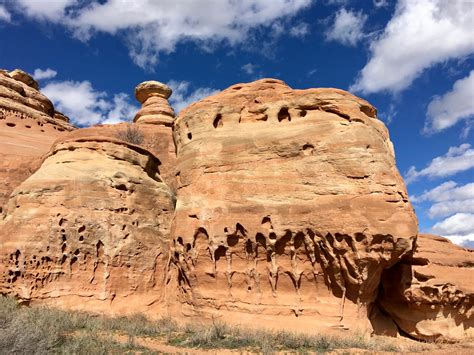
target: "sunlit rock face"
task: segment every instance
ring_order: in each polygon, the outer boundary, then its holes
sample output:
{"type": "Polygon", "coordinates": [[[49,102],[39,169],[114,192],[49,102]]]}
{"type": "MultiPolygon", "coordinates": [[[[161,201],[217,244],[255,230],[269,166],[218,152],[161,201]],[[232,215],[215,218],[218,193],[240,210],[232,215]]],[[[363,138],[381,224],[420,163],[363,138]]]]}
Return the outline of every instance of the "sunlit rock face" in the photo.
{"type": "Polygon", "coordinates": [[[332,326],[356,325],[360,319],[367,320],[371,304],[376,297],[382,271],[396,263],[403,255],[411,252],[417,232],[417,222],[402,179],[397,171],[393,149],[386,127],[376,116],[376,111],[369,103],[342,90],[332,89],[294,90],[280,80],[264,79],[248,84],[238,84],[190,106],[181,113],[173,125],[177,152],[177,203],[171,236],[174,262],[179,272],[179,299],[196,310],[300,317],[312,322],[332,326]]]}
{"type": "Polygon", "coordinates": [[[111,314],[142,313],[150,317],[179,316],[217,317],[230,322],[316,332],[325,329],[362,329],[395,336],[400,330],[419,340],[458,340],[472,335],[472,251],[454,246],[443,238],[418,234],[416,218],[395,163],[394,151],[385,126],[377,117],[375,109],[368,102],[339,89],[294,90],[280,80],[264,79],[252,83],[236,85],[189,106],[176,117],[168,102],[172,90],[160,82],[150,81],[137,85],[136,96],[142,106],[132,123],[101,125],[74,130],[65,116],[55,111],[50,101],[38,92],[36,83],[25,73],[0,71],[0,144],[2,157],[0,174],[6,183],[0,193],[0,293],[13,295],[24,301],[111,314]]]}
{"type": "Polygon", "coordinates": [[[144,148],[110,137],[109,131],[116,129],[110,125],[79,131],[57,142],[46,157],[40,169],[14,190],[5,209],[4,218],[0,225],[2,252],[0,259],[0,288],[2,293],[17,295],[23,300],[41,302],[73,308],[135,312],[161,299],[166,267],[168,258],[169,230],[174,207],[174,195],[159,175],[160,162],[154,155],[144,148]]]}
{"type": "Polygon", "coordinates": [[[74,129],[68,122],[67,117],[55,111],[52,102],[38,90],[38,83],[28,74],[18,69],[12,71],[0,70],[0,150],[1,154],[0,167],[0,208],[1,212],[11,192],[40,166],[42,155],[48,152],[55,139],[74,129]]]}

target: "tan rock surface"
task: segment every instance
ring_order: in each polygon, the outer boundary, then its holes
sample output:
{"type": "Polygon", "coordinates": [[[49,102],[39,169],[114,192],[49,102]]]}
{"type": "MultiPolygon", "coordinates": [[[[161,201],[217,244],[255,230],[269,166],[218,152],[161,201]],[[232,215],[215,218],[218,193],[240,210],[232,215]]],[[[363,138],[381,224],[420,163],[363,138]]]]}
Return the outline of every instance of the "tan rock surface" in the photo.
{"type": "Polygon", "coordinates": [[[382,271],[396,263],[403,255],[411,251],[413,240],[417,234],[417,222],[402,180],[396,168],[392,145],[386,127],[376,116],[376,111],[369,103],[342,90],[332,89],[294,90],[279,80],[264,79],[248,84],[238,84],[188,107],[175,119],[174,130],[177,153],[178,198],[172,233],[175,263],[178,269],[180,302],[190,305],[189,313],[196,310],[219,314],[245,314],[274,316],[285,324],[298,316],[306,326],[366,327],[368,305],[375,299],[382,271]]]}
{"type": "Polygon", "coordinates": [[[135,95],[137,99],[142,105],[142,107],[136,115],[133,122],[142,123],[154,124],[158,125],[171,126],[174,120],[174,112],[168,102],[168,99],[173,91],[166,85],[157,81],[147,81],[138,85],[135,90],[135,95]]]}
{"type": "Polygon", "coordinates": [[[0,212],[12,191],[16,187],[36,170],[39,166],[41,156],[49,151],[54,140],[74,128],[69,123],[57,120],[54,114],[54,107],[50,100],[36,89],[38,84],[26,73],[20,70],[9,72],[2,70],[0,74],[0,149],[2,156],[0,163],[0,178],[2,182],[0,189],[0,212]]]}
{"type": "Polygon", "coordinates": [[[414,256],[403,261],[384,273],[381,286],[380,305],[394,320],[401,330],[417,339],[428,340],[460,340],[467,337],[474,337],[474,250],[462,248],[452,243],[448,239],[433,235],[421,234],[417,240],[417,247],[414,256]]]}
{"type": "Polygon", "coordinates": [[[128,312],[132,313],[155,302],[161,298],[168,254],[169,226],[174,206],[173,194],[162,181],[158,173],[159,160],[145,149],[124,142],[99,133],[108,131],[109,127],[96,128],[94,137],[84,134],[81,138],[80,130],[57,142],[39,169],[14,191],[6,207],[3,220],[0,225],[0,242],[2,249],[0,264],[0,289],[2,293],[18,295],[22,300],[51,303],[73,309],[128,312]]]}

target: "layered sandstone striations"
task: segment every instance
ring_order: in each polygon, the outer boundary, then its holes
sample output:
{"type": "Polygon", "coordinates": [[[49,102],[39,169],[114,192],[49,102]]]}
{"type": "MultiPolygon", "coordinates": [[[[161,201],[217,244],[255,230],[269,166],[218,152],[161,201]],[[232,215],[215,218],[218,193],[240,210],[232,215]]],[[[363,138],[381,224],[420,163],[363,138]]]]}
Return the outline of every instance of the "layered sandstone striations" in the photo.
{"type": "Polygon", "coordinates": [[[168,99],[173,91],[166,85],[157,81],[147,81],[138,85],[135,89],[135,97],[143,105],[135,116],[134,121],[137,126],[143,132],[145,139],[143,145],[159,158],[162,165],[161,171],[161,175],[164,181],[174,190],[175,188],[175,174],[176,158],[175,145],[173,140],[172,127],[175,117],[174,111],[169,104],[168,99]]]}
{"type": "Polygon", "coordinates": [[[71,308],[106,310],[113,305],[115,310],[135,312],[161,298],[168,254],[169,227],[174,207],[174,195],[159,176],[159,160],[146,149],[112,138],[108,132],[111,127],[95,127],[93,136],[88,130],[78,130],[57,142],[37,172],[30,177],[14,191],[5,209],[5,218],[0,226],[1,234],[2,254],[0,262],[0,288],[3,293],[14,294],[24,300],[45,301],[71,308]]]}
{"type": "Polygon", "coordinates": [[[2,156],[0,163],[0,178],[2,182],[0,189],[0,212],[12,191],[33,172],[39,167],[41,155],[47,153],[55,139],[74,128],[68,123],[67,117],[56,112],[50,100],[38,91],[38,84],[29,74],[17,69],[11,72],[0,70],[0,149],[2,156]]]}
{"type": "Polygon", "coordinates": [[[13,169],[26,162],[23,179],[16,177],[3,198],[13,190],[0,219],[0,293],[15,295],[24,300],[111,313],[140,312],[156,318],[163,315],[222,316],[226,321],[255,322],[292,330],[298,328],[314,332],[324,327],[373,329],[377,332],[395,335],[399,330],[421,340],[453,340],[472,335],[473,252],[457,247],[439,237],[417,235],[417,221],[398,170],[388,132],[369,103],[340,89],[294,90],[280,80],[268,79],[234,86],[189,106],[176,118],[167,100],[172,91],[165,85],[155,81],[138,84],[135,94],[142,106],[133,123],[93,127],[71,131],[67,118],[55,111],[51,103],[35,89],[36,83],[22,73],[0,72],[0,82],[0,131],[4,160],[13,169]],[[28,159],[46,154],[40,169],[18,186],[34,169],[28,159]],[[135,138],[122,134],[132,130],[135,138]]]}
{"type": "Polygon", "coordinates": [[[402,331],[417,339],[428,340],[458,340],[474,336],[474,250],[462,248],[441,237],[421,234],[417,240],[417,249],[413,256],[407,257],[395,266],[384,273],[380,289],[379,303],[395,322],[402,331]]]}
{"type": "Polygon", "coordinates": [[[412,250],[417,231],[417,219],[407,198],[406,189],[396,167],[392,144],[385,126],[376,116],[376,110],[367,102],[341,90],[333,89],[293,90],[280,80],[264,79],[248,84],[238,84],[188,107],[176,118],[174,130],[177,153],[178,198],[172,234],[175,263],[178,269],[180,301],[190,305],[193,310],[212,312],[234,312],[285,317],[296,316],[304,319],[305,324],[333,326],[364,326],[371,304],[375,299],[382,272],[412,250]]]}

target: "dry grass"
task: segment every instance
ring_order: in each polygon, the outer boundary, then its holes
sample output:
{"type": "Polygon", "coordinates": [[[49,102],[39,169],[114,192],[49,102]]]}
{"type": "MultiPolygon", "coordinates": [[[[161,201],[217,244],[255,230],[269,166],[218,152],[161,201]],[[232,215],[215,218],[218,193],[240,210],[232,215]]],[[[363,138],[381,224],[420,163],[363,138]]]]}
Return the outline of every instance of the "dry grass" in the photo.
{"type": "MultiPolygon", "coordinates": [[[[153,353],[153,350],[139,346],[136,341],[142,339],[157,339],[163,344],[168,344],[180,348],[221,349],[236,349],[266,353],[271,353],[276,351],[325,352],[337,349],[360,349],[378,352],[382,351],[397,352],[404,350],[393,344],[392,339],[370,338],[359,335],[346,336],[316,335],[306,335],[289,332],[258,331],[232,326],[216,321],[211,324],[191,324],[180,326],[167,317],[153,322],[142,315],[113,318],[86,313],[61,311],[43,307],[20,307],[14,299],[0,296],[0,354],[41,354],[48,353],[71,354],[98,354],[132,352],[130,353],[153,353]],[[119,341],[117,336],[121,336],[129,341],[119,341]]],[[[427,348],[420,344],[417,351],[427,348]]]]}

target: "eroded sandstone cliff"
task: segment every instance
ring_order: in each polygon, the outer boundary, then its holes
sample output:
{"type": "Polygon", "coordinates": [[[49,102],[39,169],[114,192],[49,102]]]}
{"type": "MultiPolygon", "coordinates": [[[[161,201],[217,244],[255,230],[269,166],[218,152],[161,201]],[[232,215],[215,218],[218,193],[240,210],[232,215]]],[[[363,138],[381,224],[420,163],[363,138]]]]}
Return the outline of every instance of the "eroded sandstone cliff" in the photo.
{"type": "Polygon", "coordinates": [[[418,236],[417,221],[397,166],[386,126],[376,117],[376,109],[364,100],[338,89],[294,90],[280,80],[268,79],[234,86],[189,106],[176,117],[167,100],[172,91],[162,83],[151,81],[138,85],[135,94],[142,107],[131,124],[98,126],[66,132],[72,127],[36,89],[33,79],[20,72],[0,74],[0,84],[11,89],[0,91],[0,107],[11,107],[7,121],[16,125],[0,127],[0,134],[10,138],[11,149],[5,146],[4,156],[22,150],[42,163],[38,172],[28,164],[28,173],[2,192],[9,195],[0,223],[0,293],[15,295],[26,302],[43,302],[68,308],[93,310],[110,313],[143,313],[154,318],[167,314],[178,316],[220,317],[237,322],[254,322],[256,318],[270,326],[317,331],[322,328],[362,329],[396,336],[400,331],[420,340],[459,339],[472,333],[472,252],[457,247],[437,237],[418,236]],[[25,135],[33,122],[41,129],[59,133],[41,141],[41,135],[25,135]],[[137,135],[131,140],[121,133],[130,128],[137,135]],[[29,124],[12,135],[7,129],[29,124]],[[15,96],[23,88],[25,95],[15,96]]]}
{"type": "Polygon", "coordinates": [[[294,90],[279,80],[264,79],[252,83],[235,85],[184,110],[175,121],[174,132],[177,149],[178,198],[172,234],[175,263],[178,267],[181,301],[192,305],[194,309],[228,311],[304,317],[306,322],[345,327],[367,319],[368,308],[375,298],[382,271],[395,263],[405,254],[411,252],[417,232],[417,222],[402,180],[396,168],[392,145],[386,128],[376,117],[376,111],[369,103],[341,90],[331,89],[294,90]]]}
{"type": "Polygon", "coordinates": [[[38,90],[38,84],[29,74],[17,69],[10,72],[0,69],[0,149],[1,153],[0,168],[0,178],[2,182],[0,189],[0,212],[12,191],[38,168],[41,161],[41,156],[49,150],[55,139],[74,128],[68,123],[68,118],[56,112],[51,101],[38,90]]]}

